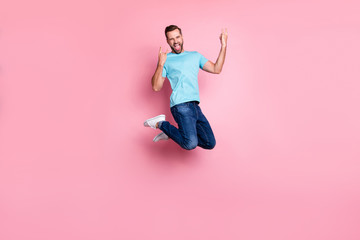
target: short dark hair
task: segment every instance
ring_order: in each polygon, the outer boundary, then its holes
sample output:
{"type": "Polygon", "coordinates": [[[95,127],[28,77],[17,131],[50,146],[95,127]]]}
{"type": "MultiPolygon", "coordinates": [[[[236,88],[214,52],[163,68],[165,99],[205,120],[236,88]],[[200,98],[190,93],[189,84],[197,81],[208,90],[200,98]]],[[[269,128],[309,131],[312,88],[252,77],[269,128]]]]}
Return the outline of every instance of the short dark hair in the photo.
{"type": "Polygon", "coordinates": [[[182,31],[181,30],[178,26],[174,25],[170,25],[166,27],[165,30],[165,35],[167,39],[167,32],[168,32],[178,29],[181,35],[182,35],[182,31]]]}

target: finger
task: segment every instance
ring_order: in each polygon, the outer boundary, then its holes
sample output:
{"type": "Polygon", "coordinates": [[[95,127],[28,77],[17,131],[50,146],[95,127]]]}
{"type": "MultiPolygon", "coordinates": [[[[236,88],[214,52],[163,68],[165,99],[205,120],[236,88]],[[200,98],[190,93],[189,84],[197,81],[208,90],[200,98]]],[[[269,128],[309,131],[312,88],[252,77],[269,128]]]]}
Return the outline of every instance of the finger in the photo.
{"type": "Polygon", "coordinates": [[[226,27],[225,29],[225,33],[228,34],[228,31],[226,27]]]}
{"type": "Polygon", "coordinates": [[[166,55],[168,52],[168,48],[166,51],[166,55]]]}
{"type": "Polygon", "coordinates": [[[161,46],[159,52],[160,54],[161,52],[161,46]]]}

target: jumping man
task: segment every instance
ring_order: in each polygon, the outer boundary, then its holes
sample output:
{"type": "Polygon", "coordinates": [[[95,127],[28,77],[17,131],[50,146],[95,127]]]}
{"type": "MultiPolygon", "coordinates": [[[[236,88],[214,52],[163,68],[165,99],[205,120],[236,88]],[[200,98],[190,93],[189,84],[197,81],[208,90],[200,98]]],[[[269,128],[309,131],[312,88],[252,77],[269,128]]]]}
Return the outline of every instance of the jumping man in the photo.
{"type": "Polygon", "coordinates": [[[210,73],[218,74],[221,72],[225,58],[228,34],[227,29],[223,30],[220,36],[221,48],[219,55],[215,63],[211,62],[198,52],[194,51],[184,51],[183,44],[184,42],[181,30],[177,25],[171,25],[165,28],[165,35],[172,52],[162,52],[160,46],[157,68],[151,80],[153,91],[160,91],[166,78],[170,81],[172,92],[170,99],[170,109],[175,121],[178,125],[178,129],[165,120],[165,115],[160,115],[145,121],[143,126],[159,129],[163,132],[159,134],[152,140],[155,142],[162,140],[167,140],[170,138],[183,148],[188,150],[192,150],[198,146],[205,149],[213,149],[216,143],[214,135],[209,123],[199,107],[200,100],[199,96],[198,77],[199,68],[210,73]]]}

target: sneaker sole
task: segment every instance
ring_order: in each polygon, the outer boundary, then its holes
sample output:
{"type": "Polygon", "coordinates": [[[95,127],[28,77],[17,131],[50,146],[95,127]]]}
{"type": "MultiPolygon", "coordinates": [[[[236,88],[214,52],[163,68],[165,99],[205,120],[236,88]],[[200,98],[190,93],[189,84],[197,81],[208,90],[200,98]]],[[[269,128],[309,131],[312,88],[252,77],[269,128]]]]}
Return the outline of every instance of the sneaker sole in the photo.
{"type": "Polygon", "coordinates": [[[153,140],[153,142],[157,142],[161,140],[169,140],[169,137],[166,138],[168,139],[157,139],[160,134],[159,134],[155,136],[153,140]]]}
{"type": "Polygon", "coordinates": [[[148,126],[150,125],[146,125],[148,121],[150,121],[160,117],[164,117],[165,120],[165,115],[158,115],[158,116],[148,119],[144,122],[144,126],[148,126]]]}

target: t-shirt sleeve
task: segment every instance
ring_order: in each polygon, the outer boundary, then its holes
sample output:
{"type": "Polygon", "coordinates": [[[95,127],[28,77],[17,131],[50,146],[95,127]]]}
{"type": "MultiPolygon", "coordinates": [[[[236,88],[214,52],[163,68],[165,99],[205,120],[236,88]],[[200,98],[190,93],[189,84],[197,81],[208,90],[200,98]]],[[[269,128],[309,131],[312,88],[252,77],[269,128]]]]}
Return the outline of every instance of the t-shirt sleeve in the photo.
{"type": "Polygon", "coordinates": [[[166,77],[166,73],[167,74],[165,66],[164,65],[162,73],[162,77],[166,77]]]}
{"type": "Polygon", "coordinates": [[[199,66],[202,70],[204,65],[204,64],[209,60],[202,55],[203,54],[197,53],[200,55],[199,66]]]}

